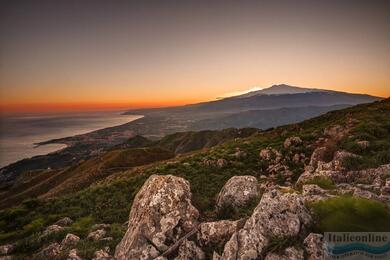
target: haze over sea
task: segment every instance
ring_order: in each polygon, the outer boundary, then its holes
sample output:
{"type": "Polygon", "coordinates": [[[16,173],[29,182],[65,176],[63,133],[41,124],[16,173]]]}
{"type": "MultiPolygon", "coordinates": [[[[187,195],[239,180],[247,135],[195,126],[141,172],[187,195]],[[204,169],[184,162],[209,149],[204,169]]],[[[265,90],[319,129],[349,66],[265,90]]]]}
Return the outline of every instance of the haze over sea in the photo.
{"type": "Polygon", "coordinates": [[[0,168],[9,164],[25,158],[29,158],[37,155],[41,155],[56,151],[67,146],[63,144],[51,144],[39,146],[33,145],[36,143],[53,139],[66,137],[85,133],[104,128],[124,124],[139,118],[142,116],[126,115],[121,115],[122,111],[101,111],[97,112],[78,112],[55,114],[42,114],[26,115],[2,116],[0,119],[0,168]]]}

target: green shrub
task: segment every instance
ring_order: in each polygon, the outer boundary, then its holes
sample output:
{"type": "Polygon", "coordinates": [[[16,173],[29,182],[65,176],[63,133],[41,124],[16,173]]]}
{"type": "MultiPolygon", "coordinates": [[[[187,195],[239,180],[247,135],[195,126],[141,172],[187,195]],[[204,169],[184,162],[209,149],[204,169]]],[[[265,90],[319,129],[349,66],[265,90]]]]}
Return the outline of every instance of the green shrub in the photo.
{"type": "Polygon", "coordinates": [[[71,226],[71,228],[72,232],[78,235],[83,237],[87,235],[90,229],[94,222],[94,218],[91,216],[87,216],[77,219],[71,226]]]}
{"type": "Polygon", "coordinates": [[[344,158],[343,157],[342,164],[346,170],[359,170],[365,168],[365,165],[367,165],[367,163],[364,158],[355,156],[349,156],[344,158]]]}
{"type": "Polygon", "coordinates": [[[390,231],[390,211],[388,207],[382,203],[376,201],[360,198],[345,196],[343,196],[313,203],[308,206],[313,210],[316,222],[316,228],[318,232],[359,232],[390,231]]]}
{"type": "Polygon", "coordinates": [[[233,219],[237,212],[236,208],[230,203],[223,203],[220,207],[217,212],[217,218],[221,220],[229,219],[233,219]]]}
{"type": "MultiPolygon", "coordinates": [[[[95,251],[99,250],[103,248],[108,245],[108,241],[98,241],[84,240],[80,240],[77,246],[78,255],[83,259],[92,259],[94,256],[95,251]]],[[[113,250],[112,248],[109,249],[113,250]]]]}
{"type": "Polygon", "coordinates": [[[331,178],[324,176],[320,176],[316,177],[311,180],[306,181],[304,184],[315,184],[319,186],[319,187],[324,189],[331,190],[336,188],[336,186],[331,178]]]}
{"type": "Polygon", "coordinates": [[[39,218],[32,221],[32,222],[24,226],[23,229],[26,233],[31,233],[37,231],[38,231],[43,228],[45,224],[45,220],[43,218],[39,218]]]}

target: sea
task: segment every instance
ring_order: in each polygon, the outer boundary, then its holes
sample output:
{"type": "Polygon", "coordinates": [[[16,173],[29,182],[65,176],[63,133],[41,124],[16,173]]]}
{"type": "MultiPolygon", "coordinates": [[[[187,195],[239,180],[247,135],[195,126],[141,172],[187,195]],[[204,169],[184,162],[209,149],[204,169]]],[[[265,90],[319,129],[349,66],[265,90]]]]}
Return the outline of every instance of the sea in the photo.
{"type": "Polygon", "coordinates": [[[12,115],[2,115],[0,118],[0,168],[22,159],[29,158],[38,155],[43,155],[65,148],[66,144],[50,144],[38,146],[34,144],[44,141],[87,133],[95,130],[124,124],[143,117],[135,115],[122,115],[123,111],[94,111],[92,112],[74,112],[70,113],[46,114],[12,115]]]}

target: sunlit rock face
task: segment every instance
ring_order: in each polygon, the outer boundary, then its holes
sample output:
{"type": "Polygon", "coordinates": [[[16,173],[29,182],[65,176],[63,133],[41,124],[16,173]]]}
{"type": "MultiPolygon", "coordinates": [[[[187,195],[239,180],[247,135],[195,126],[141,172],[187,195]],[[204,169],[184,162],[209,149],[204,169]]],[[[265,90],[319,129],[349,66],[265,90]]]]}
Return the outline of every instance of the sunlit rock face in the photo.
{"type": "Polygon", "coordinates": [[[225,245],[223,254],[219,259],[259,259],[264,253],[266,247],[272,237],[295,237],[304,235],[312,221],[307,209],[305,208],[303,199],[301,195],[294,193],[284,193],[277,190],[273,190],[264,194],[260,202],[253,212],[252,216],[248,219],[243,228],[233,234],[229,241],[225,245]]]}
{"type": "Polygon", "coordinates": [[[118,245],[115,252],[116,259],[153,259],[161,255],[161,252],[165,251],[187,233],[197,227],[198,223],[197,221],[199,214],[196,208],[191,205],[191,195],[189,183],[185,179],[169,175],[162,176],[152,175],[145,183],[136,196],[133,203],[129,218],[128,230],[122,240],[118,245]]]}
{"type": "Polygon", "coordinates": [[[218,210],[220,208],[225,204],[228,204],[237,207],[241,207],[246,205],[250,200],[259,196],[258,181],[254,176],[235,176],[230,179],[227,182],[223,187],[218,196],[216,205],[218,210]]]}

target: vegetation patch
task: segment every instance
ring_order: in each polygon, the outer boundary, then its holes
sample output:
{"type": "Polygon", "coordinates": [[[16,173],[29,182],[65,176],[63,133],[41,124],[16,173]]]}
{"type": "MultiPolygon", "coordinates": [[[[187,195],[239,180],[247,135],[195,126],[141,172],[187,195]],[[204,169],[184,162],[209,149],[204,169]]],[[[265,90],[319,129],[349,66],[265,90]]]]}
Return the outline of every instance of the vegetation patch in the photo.
{"type": "Polygon", "coordinates": [[[284,250],[288,248],[289,247],[299,246],[300,242],[298,238],[296,237],[283,237],[273,236],[275,237],[271,237],[268,244],[264,250],[264,256],[265,256],[269,253],[271,253],[282,254],[284,250]]]}
{"type": "Polygon", "coordinates": [[[304,184],[314,184],[319,186],[320,188],[328,190],[332,190],[336,188],[336,186],[332,179],[328,177],[324,176],[319,176],[305,182],[304,184]]]}
{"type": "Polygon", "coordinates": [[[390,231],[390,210],[386,205],[377,201],[354,197],[346,196],[338,197],[316,202],[309,205],[314,214],[316,225],[315,230],[320,233],[327,232],[379,232],[390,231]]]}

